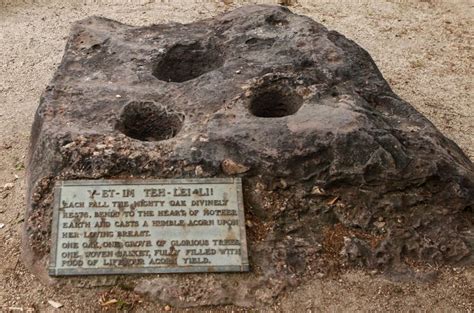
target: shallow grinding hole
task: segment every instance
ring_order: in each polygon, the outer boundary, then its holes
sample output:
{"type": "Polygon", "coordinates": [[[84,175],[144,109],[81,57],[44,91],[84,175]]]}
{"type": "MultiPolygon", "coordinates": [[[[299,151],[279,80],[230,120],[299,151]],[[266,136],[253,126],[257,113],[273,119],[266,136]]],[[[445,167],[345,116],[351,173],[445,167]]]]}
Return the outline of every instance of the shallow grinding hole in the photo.
{"type": "Polygon", "coordinates": [[[198,43],[194,43],[189,45],[184,45],[178,44],[171,48],[165,55],[161,61],[157,64],[153,70],[153,75],[160,80],[168,82],[184,82],[193,79],[222,66],[224,62],[222,56],[215,47],[203,47],[198,43]]]}
{"type": "Polygon", "coordinates": [[[116,127],[119,131],[132,138],[144,141],[159,141],[169,139],[175,136],[181,129],[184,119],[184,114],[168,110],[165,107],[158,105],[151,101],[133,101],[124,106],[117,122],[116,127]]]}
{"type": "Polygon", "coordinates": [[[304,101],[300,96],[283,88],[276,88],[274,89],[267,89],[254,95],[250,103],[249,109],[252,114],[258,117],[271,118],[283,117],[294,114],[298,111],[304,101]]]}

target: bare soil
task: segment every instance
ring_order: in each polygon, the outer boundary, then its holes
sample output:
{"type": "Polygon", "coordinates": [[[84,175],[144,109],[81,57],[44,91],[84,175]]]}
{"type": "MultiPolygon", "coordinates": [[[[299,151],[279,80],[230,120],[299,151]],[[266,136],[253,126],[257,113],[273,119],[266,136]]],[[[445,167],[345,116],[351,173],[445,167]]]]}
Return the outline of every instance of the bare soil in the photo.
{"type": "MultiPolygon", "coordinates": [[[[214,15],[252,1],[155,1],[151,0],[123,1],[34,1],[0,0],[0,312],[48,312],[56,310],[47,301],[53,300],[64,305],[60,310],[67,312],[80,311],[84,312],[133,310],[140,311],[180,311],[166,305],[148,302],[123,287],[98,287],[79,290],[58,290],[41,284],[21,263],[20,240],[25,208],[25,157],[27,153],[31,123],[41,94],[60,62],[70,26],[74,21],[93,15],[99,15],[133,25],[146,25],[173,21],[185,23],[214,15]]],[[[457,143],[470,158],[474,160],[474,141],[473,66],[474,4],[469,1],[440,3],[436,1],[386,2],[334,2],[314,0],[293,2],[290,7],[296,13],[307,15],[354,40],[369,52],[396,93],[413,105],[426,116],[446,135],[457,143]]],[[[283,296],[267,311],[286,312],[352,311],[421,311],[472,312],[474,308],[474,268],[432,266],[439,272],[439,277],[401,282],[391,281],[378,273],[355,269],[314,280],[283,296]]],[[[235,307],[202,308],[198,311],[241,311],[235,307]]]]}

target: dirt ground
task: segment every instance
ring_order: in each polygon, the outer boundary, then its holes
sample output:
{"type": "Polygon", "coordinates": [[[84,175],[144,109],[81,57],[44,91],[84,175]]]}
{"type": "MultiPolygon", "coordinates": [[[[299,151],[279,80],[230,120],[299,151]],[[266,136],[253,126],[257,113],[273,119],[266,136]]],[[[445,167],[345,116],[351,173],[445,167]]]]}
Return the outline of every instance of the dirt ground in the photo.
{"type": "MultiPolygon", "coordinates": [[[[175,21],[185,23],[212,16],[251,1],[183,1],[179,0],[93,1],[64,1],[0,0],[0,312],[54,311],[48,300],[60,301],[63,312],[129,309],[133,305],[137,311],[177,311],[165,304],[153,304],[117,288],[105,288],[85,289],[77,293],[67,290],[59,290],[43,285],[23,266],[20,256],[20,237],[25,207],[25,156],[27,152],[30,129],[39,98],[60,62],[71,23],[91,15],[99,15],[134,25],[145,25],[175,21]],[[110,299],[118,299],[117,303],[106,306],[100,305],[110,299]]],[[[470,158],[474,160],[474,142],[473,63],[474,2],[401,1],[339,2],[309,0],[300,2],[289,7],[296,13],[307,15],[354,40],[369,52],[396,93],[411,103],[424,114],[445,134],[459,144],[470,158]]],[[[393,282],[378,274],[355,270],[348,271],[336,277],[324,277],[310,282],[283,296],[266,311],[289,312],[351,311],[415,311],[474,312],[474,269],[443,267],[437,279],[430,281],[393,282]]],[[[235,307],[217,308],[213,306],[200,311],[240,311],[235,307]]]]}

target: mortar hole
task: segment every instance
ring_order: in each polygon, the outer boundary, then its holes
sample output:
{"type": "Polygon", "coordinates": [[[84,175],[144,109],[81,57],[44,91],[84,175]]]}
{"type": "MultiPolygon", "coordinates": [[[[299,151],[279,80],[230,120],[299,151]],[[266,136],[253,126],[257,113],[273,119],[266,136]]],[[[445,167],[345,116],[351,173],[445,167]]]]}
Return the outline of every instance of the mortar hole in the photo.
{"type": "Polygon", "coordinates": [[[158,105],[151,101],[132,101],[123,107],[115,128],[117,129],[129,137],[143,141],[159,141],[169,139],[175,137],[177,133],[181,130],[184,120],[184,114],[169,110],[162,106],[158,105]]]}
{"type": "Polygon", "coordinates": [[[168,82],[184,82],[198,77],[206,73],[214,70],[222,66],[224,62],[223,57],[215,47],[209,46],[204,47],[197,43],[187,45],[179,44],[172,47],[158,63],[153,70],[153,75],[160,80],[168,82]]]}
{"type": "Polygon", "coordinates": [[[277,89],[274,90],[270,89],[257,94],[253,97],[250,103],[249,109],[252,114],[258,117],[271,118],[283,117],[295,114],[303,104],[303,99],[298,95],[287,90],[277,89]]]}

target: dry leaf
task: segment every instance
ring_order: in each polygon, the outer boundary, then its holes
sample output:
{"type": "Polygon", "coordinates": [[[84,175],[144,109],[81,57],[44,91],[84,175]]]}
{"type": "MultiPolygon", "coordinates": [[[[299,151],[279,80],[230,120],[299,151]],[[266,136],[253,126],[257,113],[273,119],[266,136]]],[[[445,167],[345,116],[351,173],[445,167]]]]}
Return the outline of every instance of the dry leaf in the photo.
{"type": "Polygon", "coordinates": [[[112,299],[110,300],[109,300],[101,304],[102,306],[106,306],[114,304],[118,302],[118,300],[116,299],[112,299]]]}
{"type": "Polygon", "coordinates": [[[332,205],[336,203],[336,201],[340,198],[337,196],[335,197],[327,203],[330,205],[332,205]]]}
{"type": "Polygon", "coordinates": [[[323,189],[318,186],[314,186],[312,189],[311,194],[316,195],[324,195],[325,193],[324,189],[323,189]]]}
{"type": "Polygon", "coordinates": [[[239,174],[247,172],[250,168],[242,164],[237,163],[234,161],[230,159],[226,159],[222,161],[221,166],[223,171],[226,175],[230,175],[239,174]]]}

